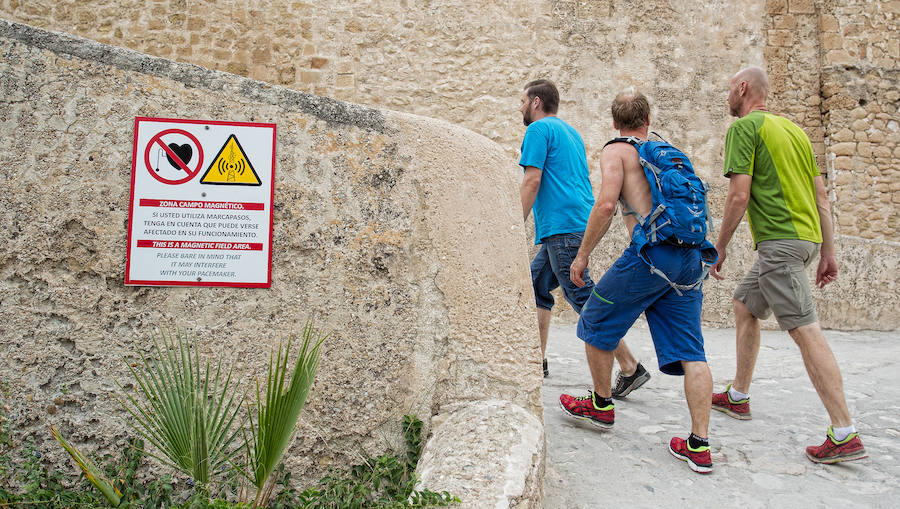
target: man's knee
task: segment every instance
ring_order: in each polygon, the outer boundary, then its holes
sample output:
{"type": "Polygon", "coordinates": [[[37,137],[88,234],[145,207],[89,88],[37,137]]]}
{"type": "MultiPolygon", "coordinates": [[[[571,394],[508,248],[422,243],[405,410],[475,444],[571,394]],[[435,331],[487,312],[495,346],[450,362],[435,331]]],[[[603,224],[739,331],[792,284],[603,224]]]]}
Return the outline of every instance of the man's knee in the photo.
{"type": "Polygon", "coordinates": [[[735,315],[735,319],[746,320],[757,320],[757,318],[752,312],[746,304],[739,299],[733,298],[732,300],[733,308],[735,315]]]}
{"type": "Polygon", "coordinates": [[[707,363],[708,362],[703,361],[680,361],[686,377],[701,377],[712,376],[707,363]]]}
{"type": "Polygon", "coordinates": [[[827,344],[818,322],[813,322],[813,323],[789,329],[788,332],[797,345],[802,348],[819,343],[827,344]]]}
{"type": "Polygon", "coordinates": [[[597,341],[590,341],[584,340],[585,344],[585,348],[588,353],[605,354],[613,355],[614,352],[618,347],[622,339],[617,340],[597,341]]]}

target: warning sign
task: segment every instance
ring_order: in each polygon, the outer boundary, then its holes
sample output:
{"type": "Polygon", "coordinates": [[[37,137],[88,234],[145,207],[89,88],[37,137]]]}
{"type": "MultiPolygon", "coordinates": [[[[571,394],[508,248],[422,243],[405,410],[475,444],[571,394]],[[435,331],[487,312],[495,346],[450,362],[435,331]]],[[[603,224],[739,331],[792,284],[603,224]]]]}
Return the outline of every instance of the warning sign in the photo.
{"type": "Polygon", "coordinates": [[[276,126],[272,124],[137,117],[135,121],[130,212],[127,236],[126,285],[270,287],[276,126]],[[211,163],[205,164],[204,154],[216,154],[211,163]]]}
{"type": "Polygon", "coordinates": [[[226,185],[237,185],[260,186],[261,182],[249,159],[240,144],[236,136],[232,134],[222,146],[217,155],[200,180],[201,184],[226,185]]]}

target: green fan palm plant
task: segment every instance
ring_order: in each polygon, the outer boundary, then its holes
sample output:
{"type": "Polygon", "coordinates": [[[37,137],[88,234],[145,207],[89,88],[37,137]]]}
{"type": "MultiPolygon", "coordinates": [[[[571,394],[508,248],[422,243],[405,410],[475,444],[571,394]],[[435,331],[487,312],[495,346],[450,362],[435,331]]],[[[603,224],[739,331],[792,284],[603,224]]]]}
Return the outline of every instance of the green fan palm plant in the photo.
{"type": "MultiPolygon", "coordinates": [[[[179,331],[151,334],[153,349],[149,357],[139,353],[141,363],[127,363],[136,383],[132,392],[119,385],[125,395],[120,401],[136,422],[135,428],[156,450],[143,452],[192,478],[197,484],[202,496],[208,496],[210,483],[220,474],[231,468],[247,478],[257,488],[253,507],[265,507],[276,483],[273,475],[294,436],[300,413],[308,397],[318,366],[321,345],[329,335],[317,331],[309,321],[303,329],[301,349],[294,362],[290,362],[293,337],[270,355],[264,392],[257,383],[256,402],[249,407],[249,425],[239,417],[246,396],[238,393],[237,383],[232,380],[233,368],[223,369],[221,358],[213,368],[208,360],[201,361],[195,339],[187,337],[179,331]],[[245,455],[246,471],[236,462],[245,455]],[[237,435],[243,431],[243,442],[235,446],[237,435]]],[[[59,441],[79,464],[90,481],[96,485],[113,505],[118,505],[120,495],[114,486],[97,475],[95,468],[55,432],[59,441]]]]}
{"type": "Polygon", "coordinates": [[[250,436],[244,435],[245,446],[248,454],[249,477],[258,491],[253,507],[265,507],[275,483],[272,475],[294,436],[299,416],[308,396],[317,370],[321,345],[328,335],[317,331],[311,322],[307,322],[302,333],[302,345],[292,368],[289,359],[293,337],[289,338],[286,346],[279,344],[277,354],[271,353],[264,394],[257,383],[257,402],[250,410],[250,436]],[[290,369],[290,381],[285,380],[290,369]]]}
{"type": "Polygon", "coordinates": [[[203,490],[207,490],[213,476],[231,467],[242,449],[232,446],[243,424],[238,417],[243,398],[232,381],[233,368],[223,369],[221,358],[212,371],[209,361],[201,362],[196,341],[186,337],[179,331],[168,333],[160,331],[160,340],[152,333],[154,359],[149,359],[140,353],[142,369],[136,369],[137,364],[127,363],[137,384],[135,390],[141,402],[120,385],[127,398],[122,403],[136,421],[138,432],[158,450],[159,454],[148,452],[151,456],[191,477],[203,490]]]}

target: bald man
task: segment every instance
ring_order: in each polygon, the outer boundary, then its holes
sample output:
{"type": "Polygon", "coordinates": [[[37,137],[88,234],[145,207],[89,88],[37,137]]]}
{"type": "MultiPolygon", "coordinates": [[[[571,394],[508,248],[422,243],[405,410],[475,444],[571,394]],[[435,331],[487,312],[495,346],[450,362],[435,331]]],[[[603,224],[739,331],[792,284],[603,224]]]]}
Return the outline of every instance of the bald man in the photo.
{"type": "Polygon", "coordinates": [[[721,229],[716,245],[720,257],[709,273],[721,281],[729,242],[743,215],[747,212],[754,248],[758,253],[757,261],[736,288],[733,299],[736,327],[737,369],[733,383],[727,386],[725,392],[713,394],[712,408],[740,420],[750,420],[749,390],[760,343],[760,320],[774,314],[782,330],[787,330],[799,348],[808,374],[831,420],[824,445],[806,447],[807,458],[816,463],[833,463],[866,458],[866,452],[851,420],[844,395],[840,370],[819,325],[805,268],[819,255],[815,284],[821,287],[836,280],[838,269],[834,248],[832,217],[824,181],[817,168],[809,139],[799,127],[790,121],[767,111],[766,102],[769,87],[766,72],[758,67],[748,67],[736,73],[730,81],[728,100],[731,115],[739,118],[729,128],[726,138],[724,173],[730,180],[721,229]]]}

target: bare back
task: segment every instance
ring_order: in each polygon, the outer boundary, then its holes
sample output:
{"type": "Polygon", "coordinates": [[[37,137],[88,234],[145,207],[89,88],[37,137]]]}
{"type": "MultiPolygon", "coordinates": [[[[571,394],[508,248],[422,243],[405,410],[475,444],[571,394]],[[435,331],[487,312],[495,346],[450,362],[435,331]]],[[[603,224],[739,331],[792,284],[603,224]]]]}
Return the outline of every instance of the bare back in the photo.
{"type": "MultiPolygon", "coordinates": [[[[629,143],[621,142],[608,145],[603,149],[601,156],[601,168],[621,168],[622,174],[622,182],[618,199],[623,200],[639,214],[645,218],[649,213],[652,203],[648,181],[640,164],[637,150],[629,143]]],[[[623,220],[630,235],[637,221],[634,215],[626,215],[623,209],[623,220]]]]}

